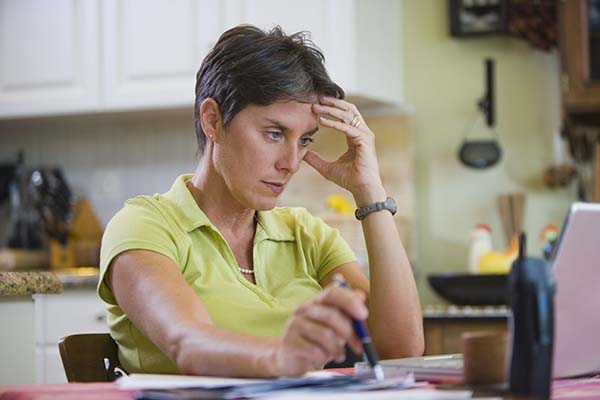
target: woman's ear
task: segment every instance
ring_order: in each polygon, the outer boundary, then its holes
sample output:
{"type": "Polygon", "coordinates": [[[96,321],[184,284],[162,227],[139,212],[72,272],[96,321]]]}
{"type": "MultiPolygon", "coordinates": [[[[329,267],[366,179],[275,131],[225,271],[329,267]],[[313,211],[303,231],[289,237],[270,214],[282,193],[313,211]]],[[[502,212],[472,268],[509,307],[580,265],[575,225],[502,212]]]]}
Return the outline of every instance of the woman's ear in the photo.
{"type": "Polygon", "coordinates": [[[202,128],[207,138],[207,141],[214,141],[216,138],[218,133],[221,129],[222,123],[221,115],[218,103],[212,98],[206,98],[202,103],[199,110],[200,116],[200,120],[202,128]]]}

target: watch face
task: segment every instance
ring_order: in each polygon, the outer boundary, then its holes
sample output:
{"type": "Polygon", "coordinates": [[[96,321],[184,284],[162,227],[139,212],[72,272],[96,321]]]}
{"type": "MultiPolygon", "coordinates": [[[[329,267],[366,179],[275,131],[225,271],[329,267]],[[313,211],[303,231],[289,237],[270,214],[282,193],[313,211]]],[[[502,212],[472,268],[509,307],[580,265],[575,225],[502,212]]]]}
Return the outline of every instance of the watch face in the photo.
{"type": "Polygon", "coordinates": [[[395,201],[392,197],[388,197],[385,202],[386,206],[386,207],[392,214],[393,215],[395,214],[397,210],[397,206],[395,201]]]}

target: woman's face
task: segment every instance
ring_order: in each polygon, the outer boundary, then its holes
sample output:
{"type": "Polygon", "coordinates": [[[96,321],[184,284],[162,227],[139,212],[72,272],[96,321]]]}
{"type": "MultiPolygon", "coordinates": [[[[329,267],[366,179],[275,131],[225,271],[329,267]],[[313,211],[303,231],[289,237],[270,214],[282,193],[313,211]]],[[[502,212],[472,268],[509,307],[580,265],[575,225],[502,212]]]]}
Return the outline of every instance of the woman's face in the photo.
{"type": "Polygon", "coordinates": [[[311,108],[311,103],[303,103],[295,101],[273,103],[267,106],[249,105],[237,114],[220,135],[214,146],[213,159],[215,167],[223,179],[228,190],[236,201],[244,207],[260,210],[268,210],[276,206],[278,198],[291,178],[298,170],[312,140],[312,136],[318,129],[318,118],[311,108]]]}

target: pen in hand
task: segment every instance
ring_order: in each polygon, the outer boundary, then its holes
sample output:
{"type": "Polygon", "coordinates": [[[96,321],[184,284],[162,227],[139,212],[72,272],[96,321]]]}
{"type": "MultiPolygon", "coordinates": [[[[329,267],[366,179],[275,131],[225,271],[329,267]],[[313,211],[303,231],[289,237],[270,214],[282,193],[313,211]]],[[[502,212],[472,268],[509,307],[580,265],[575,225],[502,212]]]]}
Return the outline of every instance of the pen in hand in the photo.
{"type": "MultiPolygon", "coordinates": [[[[378,356],[375,349],[372,341],[365,328],[364,324],[359,320],[352,318],[354,329],[362,344],[363,350],[363,354],[369,364],[373,370],[376,380],[384,380],[384,375],[383,370],[379,362],[378,356]]],[[[349,288],[349,285],[341,274],[337,273],[333,276],[334,284],[338,286],[349,288]]]]}

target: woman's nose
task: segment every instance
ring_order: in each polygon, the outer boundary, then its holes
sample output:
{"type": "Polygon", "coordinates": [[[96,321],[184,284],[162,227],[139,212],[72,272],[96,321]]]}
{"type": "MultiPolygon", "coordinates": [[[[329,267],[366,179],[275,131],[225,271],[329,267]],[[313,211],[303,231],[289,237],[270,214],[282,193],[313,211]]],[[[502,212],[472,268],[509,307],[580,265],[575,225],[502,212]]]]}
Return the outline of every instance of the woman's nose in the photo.
{"type": "Polygon", "coordinates": [[[276,166],[277,170],[284,170],[291,174],[295,174],[298,170],[300,165],[301,160],[304,155],[304,149],[299,149],[298,146],[285,146],[280,155],[277,161],[276,166]]]}

